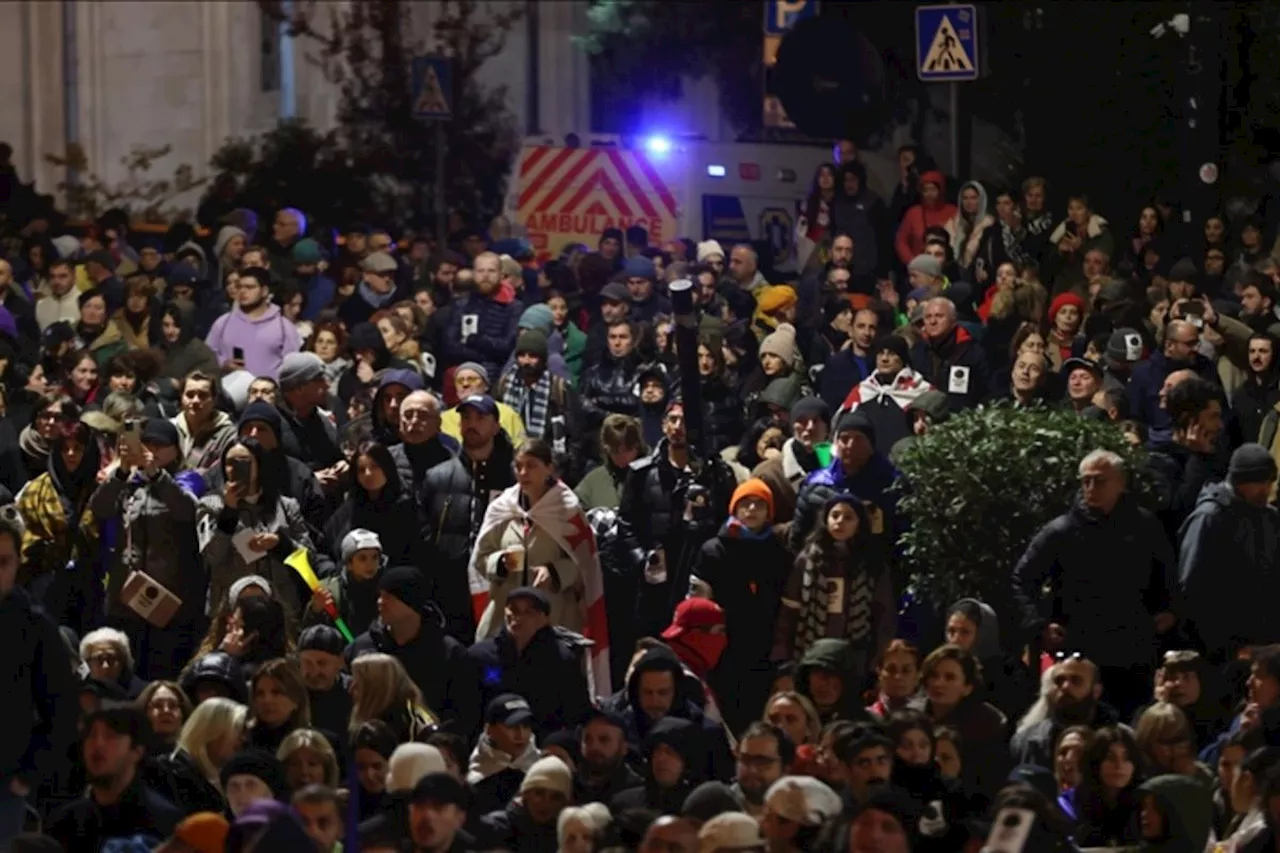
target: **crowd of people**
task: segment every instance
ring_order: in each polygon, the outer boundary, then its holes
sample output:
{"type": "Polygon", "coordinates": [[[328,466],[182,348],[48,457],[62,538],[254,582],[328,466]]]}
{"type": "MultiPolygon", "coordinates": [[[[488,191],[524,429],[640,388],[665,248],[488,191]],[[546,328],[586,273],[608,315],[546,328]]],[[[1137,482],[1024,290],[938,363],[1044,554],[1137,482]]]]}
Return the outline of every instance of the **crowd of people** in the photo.
{"type": "Polygon", "coordinates": [[[0,238],[0,662],[13,702],[0,743],[0,841],[14,851],[247,850],[582,853],[598,850],[889,853],[1139,846],[1151,853],[1270,850],[1280,839],[1280,636],[1271,612],[1280,539],[1276,499],[1280,253],[1267,247],[1274,223],[1211,216],[1191,232],[1166,198],[1141,209],[1132,228],[1111,224],[1081,195],[1057,197],[1035,176],[1010,189],[951,183],[912,145],[899,151],[900,180],[891,200],[871,193],[854,146],[816,173],[797,236],[814,247],[798,274],[763,268],[755,247],[682,239],[654,247],[644,229],[612,230],[543,264],[502,218],[483,229],[452,221],[448,244],[358,223],[332,227],[285,207],[261,230],[257,213],[208,200],[199,213],[211,230],[176,223],[161,237],[135,233],[119,211],[75,228],[49,209],[6,219],[0,238]],[[913,522],[898,506],[898,462],[949,420],[979,406],[1059,410],[1106,423],[1147,452],[1141,473],[1109,450],[1081,453],[1079,494],[1010,567],[1008,601],[911,602],[937,618],[905,618],[899,537],[913,522]],[[692,282],[693,316],[675,316],[669,284],[692,282]],[[1154,507],[1129,486],[1139,474],[1155,484],[1154,507]]]}

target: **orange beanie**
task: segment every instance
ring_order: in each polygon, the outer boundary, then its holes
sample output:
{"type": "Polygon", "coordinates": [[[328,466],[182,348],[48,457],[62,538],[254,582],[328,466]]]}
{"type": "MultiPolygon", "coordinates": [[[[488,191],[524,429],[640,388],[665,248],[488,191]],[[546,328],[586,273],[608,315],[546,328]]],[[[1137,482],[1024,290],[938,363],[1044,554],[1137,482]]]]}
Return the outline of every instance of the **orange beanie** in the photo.
{"type": "Polygon", "coordinates": [[[771,522],[774,517],[774,500],[772,492],[768,485],[763,480],[756,478],[752,478],[738,486],[732,496],[730,506],[730,513],[734,512],[739,501],[748,497],[758,497],[766,503],[768,510],[768,517],[771,522]]]}

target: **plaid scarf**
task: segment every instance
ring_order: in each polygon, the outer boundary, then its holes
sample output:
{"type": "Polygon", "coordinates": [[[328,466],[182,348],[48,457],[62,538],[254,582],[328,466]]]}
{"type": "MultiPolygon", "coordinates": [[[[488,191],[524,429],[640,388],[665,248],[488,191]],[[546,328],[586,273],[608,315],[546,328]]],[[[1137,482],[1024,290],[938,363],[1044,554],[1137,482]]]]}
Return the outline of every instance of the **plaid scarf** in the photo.
{"type": "Polygon", "coordinates": [[[520,415],[529,436],[543,438],[548,414],[551,378],[549,371],[544,370],[535,384],[531,387],[522,382],[518,370],[512,374],[506,388],[503,401],[520,415]]]}

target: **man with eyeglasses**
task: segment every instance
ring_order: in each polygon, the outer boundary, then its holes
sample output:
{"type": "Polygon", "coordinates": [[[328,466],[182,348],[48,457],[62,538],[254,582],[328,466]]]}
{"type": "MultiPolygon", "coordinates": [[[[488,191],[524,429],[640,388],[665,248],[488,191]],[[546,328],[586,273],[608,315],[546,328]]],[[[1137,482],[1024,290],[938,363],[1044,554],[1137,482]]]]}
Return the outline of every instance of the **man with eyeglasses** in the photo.
{"type": "Polygon", "coordinates": [[[1012,572],[1013,594],[1021,615],[1022,639],[1036,650],[1066,644],[1099,666],[1106,695],[1126,719],[1146,700],[1157,647],[1157,635],[1169,632],[1178,621],[1171,611],[1174,555],[1161,523],[1130,494],[1123,458],[1110,451],[1097,449],[1084,456],[1079,465],[1081,488],[1071,508],[1038,531],[1012,572]]]}
{"type": "Polygon", "coordinates": [[[731,789],[749,815],[758,819],[765,814],[765,796],[771,785],[783,776],[794,760],[795,754],[795,745],[783,730],[769,723],[755,722],[749,726],[738,743],[736,758],[736,779],[731,789]]]}
{"type": "Polygon", "coordinates": [[[1098,679],[1098,669],[1091,661],[1076,653],[1059,653],[1059,659],[1053,666],[1049,677],[1051,682],[1048,691],[1043,698],[1047,700],[1049,712],[1046,718],[1032,724],[1020,726],[1011,739],[1010,749],[1015,764],[1054,767],[1054,747],[1062,731],[1071,726],[1084,725],[1094,728],[1119,724],[1120,720],[1115,709],[1100,701],[1102,694],[1102,686],[1098,679]]]}
{"type": "MultiPolygon", "coordinates": [[[[1160,394],[1166,378],[1177,370],[1190,370],[1207,381],[1219,384],[1216,366],[1198,351],[1201,329],[1187,319],[1173,319],[1165,326],[1162,351],[1134,367],[1128,386],[1131,413],[1133,417],[1147,424],[1154,444],[1167,440],[1173,429],[1172,419],[1160,404],[1160,394]]],[[[1211,305],[1206,305],[1199,319],[1203,326],[1213,327],[1217,326],[1217,317],[1211,305]]]]}
{"type": "Polygon", "coordinates": [[[284,318],[279,307],[270,300],[271,272],[261,267],[249,267],[241,270],[236,292],[236,303],[232,310],[214,322],[206,339],[207,344],[214,352],[225,371],[247,370],[255,376],[276,376],[284,357],[301,349],[301,340],[294,324],[284,318]]]}

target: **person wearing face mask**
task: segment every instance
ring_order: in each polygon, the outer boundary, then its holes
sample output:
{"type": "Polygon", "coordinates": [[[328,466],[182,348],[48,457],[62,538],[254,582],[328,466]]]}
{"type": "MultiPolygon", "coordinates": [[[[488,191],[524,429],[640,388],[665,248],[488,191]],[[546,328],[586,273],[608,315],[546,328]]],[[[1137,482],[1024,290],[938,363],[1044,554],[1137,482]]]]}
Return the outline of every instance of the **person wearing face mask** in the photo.
{"type": "Polygon", "coordinates": [[[195,335],[195,305],[185,301],[170,301],[164,307],[161,314],[161,340],[160,347],[164,354],[163,367],[159,377],[170,381],[175,388],[186,375],[197,370],[214,376],[219,369],[216,355],[203,340],[195,335]]]}
{"type": "Polygon", "coordinates": [[[885,335],[874,341],[875,370],[849,392],[836,417],[847,411],[861,412],[871,422],[876,437],[875,450],[886,455],[896,442],[910,434],[911,427],[906,410],[920,395],[932,390],[932,386],[917,372],[909,366],[909,347],[906,340],[896,335],[885,335]]]}

